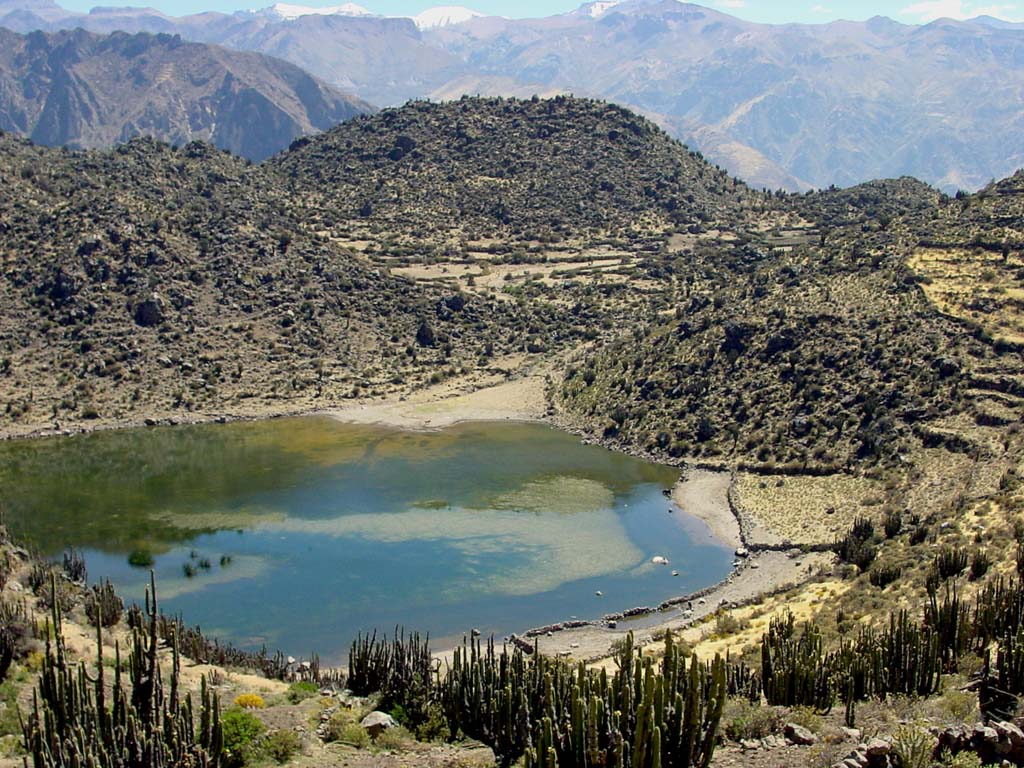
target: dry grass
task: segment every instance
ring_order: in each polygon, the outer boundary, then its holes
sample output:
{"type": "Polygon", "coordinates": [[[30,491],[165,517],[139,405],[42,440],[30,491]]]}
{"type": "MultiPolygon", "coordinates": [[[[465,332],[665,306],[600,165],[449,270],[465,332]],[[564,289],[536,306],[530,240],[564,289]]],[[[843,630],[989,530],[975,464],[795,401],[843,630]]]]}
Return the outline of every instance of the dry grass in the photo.
{"type": "Polygon", "coordinates": [[[877,517],[885,492],[882,482],[866,478],[837,475],[822,477],[803,476],[779,478],[744,473],[737,476],[735,498],[743,510],[767,530],[768,534],[781,540],[799,544],[829,543],[849,529],[857,516],[867,515],[877,517]]]}
{"type": "Polygon", "coordinates": [[[925,278],[924,290],[929,299],[942,311],[953,316],[979,325],[994,338],[1024,345],[1024,291],[1017,276],[1018,270],[1024,266],[1024,260],[1019,253],[1011,254],[1004,260],[1000,253],[978,249],[957,248],[945,249],[926,248],[917,250],[910,260],[910,266],[925,278]]]}

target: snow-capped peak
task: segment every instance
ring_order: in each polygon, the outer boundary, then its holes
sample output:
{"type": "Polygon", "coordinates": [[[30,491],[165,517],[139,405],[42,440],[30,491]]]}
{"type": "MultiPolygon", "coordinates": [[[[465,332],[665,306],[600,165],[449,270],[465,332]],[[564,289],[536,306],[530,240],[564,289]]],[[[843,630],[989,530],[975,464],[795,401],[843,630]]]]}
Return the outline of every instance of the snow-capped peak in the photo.
{"type": "Polygon", "coordinates": [[[484,16],[482,13],[462,6],[439,6],[428,9],[413,17],[415,24],[421,29],[428,29],[458,24],[476,18],[484,16]]]}
{"type": "Polygon", "coordinates": [[[369,10],[353,3],[347,3],[336,6],[312,7],[286,3],[275,3],[274,5],[256,12],[286,20],[293,20],[303,16],[316,15],[368,16],[372,15],[369,10]]]}
{"type": "Polygon", "coordinates": [[[577,12],[579,15],[588,16],[592,18],[599,18],[616,6],[620,5],[625,0],[595,0],[597,1],[587,3],[580,7],[577,12]]]}

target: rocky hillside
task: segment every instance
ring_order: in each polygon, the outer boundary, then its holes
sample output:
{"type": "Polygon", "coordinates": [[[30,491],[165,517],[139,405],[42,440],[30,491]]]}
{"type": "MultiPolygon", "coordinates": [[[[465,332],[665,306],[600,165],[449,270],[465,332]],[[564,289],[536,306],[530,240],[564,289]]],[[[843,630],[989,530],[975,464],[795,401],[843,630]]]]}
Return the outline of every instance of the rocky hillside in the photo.
{"type": "Polygon", "coordinates": [[[257,54],[231,51],[210,45],[183,42],[178,36],[116,33],[103,37],[79,29],[70,32],[17,34],[0,29],[0,129],[31,137],[36,143],[77,148],[108,147],[136,136],[153,136],[178,145],[201,139],[249,159],[261,160],[285,147],[295,138],[326,129],[371,109],[366,103],[342,93],[289,63],[257,54]]]}
{"type": "Polygon", "coordinates": [[[1024,36],[1020,29],[944,19],[917,27],[878,16],[863,22],[772,25],[754,24],[711,8],[670,0],[630,0],[589,13],[524,20],[479,19],[433,32],[427,39],[468,63],[479,74],[599,96],[675,120],[679,136],[706,151],[727,139],[757,151],[746,154],[727,147],[719,161],[758,187],[771,178],[758,154],[801,182],[817,187],[845,186],[873,179],[910,174],[948,190],[975,189],[1024,165],[1024,146],[1019,139],[1022,116],[1014,92],[1024,76],[1020,65],[1024,36]],[[709,129],[717,139],[705,147],[690,140],[709,129]]]}
{"type": "Polygon", "coordinates": [[[188,418],[189,412],[256,413],[312,406],[446,376],[464,366],[488,365],[492,355],[523,348],[527,338],[557,339],[572,329],[541,302],[523,309],[485,297],[462,297],[392,277],[314,233],[288,213],[276,181],[258,167],[201,143],[178,150],[141,138],[108,152],[46,149],[8,135],[0,137],[0,373],[4,422],[40,426],[100,419],[114,424],[152,415],[188,418]]]}
{"type": "Polygon", "coordinates": [[[116,423],[152,415],[251,414],[322,407],[367,394],[398,393],[473,371],[519,369],[556,352],[552,393],[565,422],[602,439],[668,457],[824,472],[859,463],[894,463],[922,444],[968,448],[994,438],[983,430],[1017,420],[1024,394],[1015,311],[1020,258],[1019,179],[1010,179],[975,195],[953,200],[910,178],[804,195],[766,194],[748,189],[628,110],[594,101],[559,97],[551,100],[468,99],[439,105],[419,102],[345,123],[255,167],[200,143],[178,150],[142,139],[111,152],[51,151],[6,135],[0,160],[3,270],[0,292],[0,373],[7,426],[21,430],[100,419],[116,423]],[[972,283],[928,254],[973,253],[972,283]]]}
{"type": "Polygon", "coordinates": [[[455,233],[468,240],[487,238],[557,241],[587,233],[598,235],[647,228],[658,231],[680,227],[694,229],[739,217],[751,194],[745,186],[703,161],[648,121],[620,107],[590,100],[559,97],[548,100],[467,99],[441,104],[419,102],[346,123],[326,133],[296,142],[289,151],[269,161],[268,169],[285,179],[291,196],[313,204],[306,214],[327,230],[362,220],[369,228],[412,235],[419,239],[455,233]]]}
{"type": "Polygon", "coordinates": [[[832,471],[854,463],[895,462],[918,446],[944,443],[951,429],[1005,422],[1019,417],[1019,402],[1004,403],[994,423],[991,405],[975,391],[982,374],[1021,370],[1017,352],[989,344],[969,327],[942,312],[907,265],[922,235],[945,209],[937,194],[918,182],[903,180],[783,199],[779,204],[794,217],[788,226],[754,234],[724,250],[686,253],[697,268],[688,274],[672,318],[641,329],[580,360],[568,369],[558,392],[570,419],[585,423],[610,440],[644,447],[657,453],[799,471],[832,471]]]}
{"type": "MultiPolygon", "coordinates": [[[[976,194],[947,200],[930,218],[919,225],[919,244],[911,258],[911,265],[920,274],[925,292],[941,310],[975,330],[979,337],[1002,349],[1024,349],[1024,317],[1020,284],[1024,271],[1024,171],[989,185],[976,194]]],[[[1024,395],[1024,378],[1003,374],[999,390],[1020,390],[1015,393],[1024,395]]],[[[992,394],[998,400],[1014,402],[1013,391],[992,394]]]]}

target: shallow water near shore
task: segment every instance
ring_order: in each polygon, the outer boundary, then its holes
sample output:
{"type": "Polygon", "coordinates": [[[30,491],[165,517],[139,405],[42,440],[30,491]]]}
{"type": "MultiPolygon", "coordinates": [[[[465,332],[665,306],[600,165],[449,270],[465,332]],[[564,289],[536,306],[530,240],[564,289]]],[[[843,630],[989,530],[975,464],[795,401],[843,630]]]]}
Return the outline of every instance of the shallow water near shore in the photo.
{"type": "Polygon", "coordinates": [[[439,648],[474,628],[499,635],[575,617],[589,619],[690,592],[723,579],[730,571],[731,553],[698,522],[685,516],[664,494],[678,479],[678,470],[578,442],[576,437],[536,423],[473,422],[429,432],[340,423],[324,417],[132,430],[0,444],[0,507],[12,533],[57,559],[67,545],[84,550],[91,583],[108,577],[128,599],[141,600],[149,571],[132,563],[152,558],[162,609],[241,647],[279,649],[298,657],[316,650],[326,661],[341,661],[356,632],[404,625],[431,634],[439,648]],[[656,554],[668,558],[669,566],[650,564],[656,554]]]}

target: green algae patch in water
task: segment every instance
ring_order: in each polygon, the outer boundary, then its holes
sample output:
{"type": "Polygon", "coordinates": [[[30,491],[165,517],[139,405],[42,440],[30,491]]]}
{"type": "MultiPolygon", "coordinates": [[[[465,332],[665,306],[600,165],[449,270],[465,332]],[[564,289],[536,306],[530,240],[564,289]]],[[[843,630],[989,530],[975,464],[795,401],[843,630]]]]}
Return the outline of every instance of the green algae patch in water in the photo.
{"type": "Polygon", "coordinates": [[[12,532],[55,557],[68,545],[85,549],[91,581],[109,577],[128,598],[141,599],[148,576],[143,556],[152,557],[164,608],[239,646],[278,648],[295,655],[318,651],[326,660],[341,658],[355,632],[401,624],[448,639],[474,628],[499,635],[574,617],[592,618],[699,589],[728,575],[731,557],[701,526],[685,525],[663,492],[674,485],[679,471],[578,442],[576,437],[538,424],[471,422],[439,431],[418,432],[305,418],[261,422],[118,431],[0,445],[0,502],[12,532]],[[655,554],[669,558],[669,567],[651,565],[655,554]]]}

